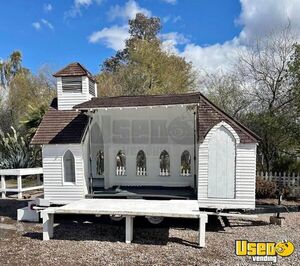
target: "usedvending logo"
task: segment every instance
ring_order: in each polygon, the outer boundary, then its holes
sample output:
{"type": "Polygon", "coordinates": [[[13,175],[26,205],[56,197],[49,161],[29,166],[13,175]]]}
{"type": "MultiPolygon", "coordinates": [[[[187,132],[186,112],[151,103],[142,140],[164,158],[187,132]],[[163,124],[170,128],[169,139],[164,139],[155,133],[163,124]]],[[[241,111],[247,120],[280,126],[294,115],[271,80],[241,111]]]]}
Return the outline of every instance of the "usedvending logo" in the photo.
{"type": "Polygon", "coordinates": [[[246,240],[235,240],[235,252],[237,256],[247,256],[251,257],[254,262],[273,262],[273,263],[277,262],[277,256],[286,257],[290,256],[294,252],[295,248],[293,243],[289,241],[282,241],[277,243],[275,242],[250,242],[246,240]]]}

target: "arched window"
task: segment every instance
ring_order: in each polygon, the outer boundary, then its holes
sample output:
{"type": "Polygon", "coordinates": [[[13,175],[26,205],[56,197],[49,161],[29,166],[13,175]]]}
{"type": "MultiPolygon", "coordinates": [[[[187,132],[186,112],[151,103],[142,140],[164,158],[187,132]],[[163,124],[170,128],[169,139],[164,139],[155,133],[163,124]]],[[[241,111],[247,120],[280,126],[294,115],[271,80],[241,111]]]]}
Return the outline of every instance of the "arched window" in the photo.
{"type": "Polygon", "coordinates": [[[96,161],[96,166],[97,174],[99,175],[103,175],[104,173],[104,154],[103,150],[99,150],[98,154],[97,152],[96,161]]]}
{"type": "Polygon", "coordinates": [[[125,175],[126,173],[126,159],[125,152],[121,150],[117,153],[116,160],[116,175],[125,175]]]}
{"type": "Polygon", "coordinates": [[[163,150],[160,155],[160,175],[162,176],[166,176],[170,175],[170,159],[169,155],[167,151],[163,150]]]}
{"type": "Polygon", "coordinates": [[[181,175],[184,176],[190,176],[191,174],[191,157],[189,151],[186,150],[182,153],[181,158],[181,175]]]}
{"type": "Polygon", "coordinates": [[[63,157],[64,175],[64,182],[71,182],[75,183],[75,161],[73,153],[69,150],[67,150],[64,155],[63,157]]]}
{"type": "Polygon", "coordinates": [[[146,175],[146,156],[144,151],[142,150],[140,150],[137,154],[136,163],[137,171],[137,175],[146,175]]]}

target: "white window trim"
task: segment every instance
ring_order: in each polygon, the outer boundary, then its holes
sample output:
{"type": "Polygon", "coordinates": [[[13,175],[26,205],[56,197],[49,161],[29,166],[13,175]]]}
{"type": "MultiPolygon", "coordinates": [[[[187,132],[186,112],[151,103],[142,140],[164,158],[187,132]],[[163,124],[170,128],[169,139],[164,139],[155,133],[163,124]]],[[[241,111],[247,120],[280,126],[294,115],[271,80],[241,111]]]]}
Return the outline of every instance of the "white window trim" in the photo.
{"type": "Polygon", "coordinates": [[[66,149],[61,158],[62,170],[62,185],[65,186],[73,186],[77,185],[77,179],[76,162],[76,157],[72,151],[72,150],[68,148],[69,149],[66,149]],[[65,180],[64,171],[65,173],[64,168],[64,156],[67,151],[70,151],[72,154],[74,158],[74,168],[75,178],[75,182],[66,182],[65,180]]]}

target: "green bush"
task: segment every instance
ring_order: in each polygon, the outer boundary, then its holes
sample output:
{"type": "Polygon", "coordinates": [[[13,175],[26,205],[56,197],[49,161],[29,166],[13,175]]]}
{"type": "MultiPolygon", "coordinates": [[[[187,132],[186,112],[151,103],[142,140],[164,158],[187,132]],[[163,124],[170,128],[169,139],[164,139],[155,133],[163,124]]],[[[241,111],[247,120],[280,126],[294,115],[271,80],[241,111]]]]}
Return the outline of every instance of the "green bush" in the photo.
{"type": "Polygon", "coordinates": [[[39,147],[31,146],[29,139],[23,138],[12,126],[12,133],[8,133],[4,134],[4,133],[0,131],[0,169],[26,168],[41,166],[41,151],[39,147]]]}

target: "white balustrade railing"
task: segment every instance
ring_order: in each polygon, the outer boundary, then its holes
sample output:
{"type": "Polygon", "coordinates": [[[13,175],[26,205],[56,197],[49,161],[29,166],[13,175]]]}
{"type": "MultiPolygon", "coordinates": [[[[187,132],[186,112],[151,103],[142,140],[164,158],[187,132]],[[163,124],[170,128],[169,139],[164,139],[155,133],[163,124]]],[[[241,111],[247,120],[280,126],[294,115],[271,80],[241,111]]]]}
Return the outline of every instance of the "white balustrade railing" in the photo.
{"type": "Polygon", "coordinates": [[[137,175],[140,176],[146,176],[147,175],[146,170],[146,168],[138,167],[137,168],[137,175]]]}
{"type": "Polygon", "coordinates": [[[18,195],[18,199],[22,199],[23,196],[22,193],[27,191],[43,189],[44,187],[42,183],[40,178],[43,173],[43,168],[22,168],[18,169],[2,169],[0,170],[1,182],[0,193],[1,191],[2,198],[6,198],[6,194],[7,192],[12,193],[17,193],[18,195]],[[39,183],[35,186],[27,187],[23,188],[22,185],[22,177],[25,176],[29,176],[31,175],[36,175],[37,177],[37,183],[39,183]],[[7,188],[7,186],[5,178],[7,176],[13,176],[17,178],[17,188],[7,188]]]}
{"type": "Polygon", "coordinates": [[[126,174],[126,170],[125,167],[119,166],[121,167],[116,167],[116,175],[119,176],[124,176],[126,174]]]}
{"type": "Polygon", "coordinates": [[[190,176],[191,174],[189,169],[182,169],[181,172],[181,176],[190,176]]]}
{"type": "Polygon", "coordinates": [[[160,169],[160,176],[169,176],[170,174],[168,169],[160,169]]]}

